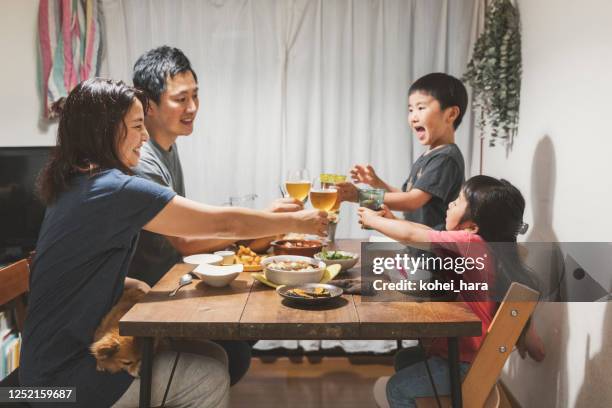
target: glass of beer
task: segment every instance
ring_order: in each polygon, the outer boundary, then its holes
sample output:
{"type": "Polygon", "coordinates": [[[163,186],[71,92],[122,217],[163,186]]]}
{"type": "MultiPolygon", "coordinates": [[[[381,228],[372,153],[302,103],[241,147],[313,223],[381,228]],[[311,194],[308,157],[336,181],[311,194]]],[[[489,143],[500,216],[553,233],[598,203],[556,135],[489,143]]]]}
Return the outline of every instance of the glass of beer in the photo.
{"type": "Polygon", "coordinates": [[[309,192],[311,188],[311,184],[310,177],[308,171],[304,169],[294,170],[288,172],[285,181],[285,188],[288,194],[295,199],[300,200],[304,202],[308,197],[309,192]]]}
{"type": "Polygon", "coordinates": [[[325,211],[331,211],[336,204],[337,196],[337,189],[332,185],[328,183],[323,182],[320,177],[314,180],[312,187],[310,190],[310,200],[314,208],[325,211]]]}
{"type": "MultiPolygon", "coordinates": [[[[325,187],[333,187],[336,183],[340,183],[346,181],[346,176],[344,175],[329,173],[323,173],[320,175],[320,179],[324,186],[325,187]]],[[[338,196],[336,202],[330,211],[334,212],[338,212],[340,207],[341,202],[338,196]]]]}
{"type": "MultiPolygon", "coordinates": [[[[384,197],[385,189],[360,189],[358,194],[359,202],[359,206],[362,207],[368,208],[372,210],[377,211],[381,210],[382,206],[384,202],[384,197]]],[[[362,229],[370,229],[372,228],[362,226],[362,229]]]]}

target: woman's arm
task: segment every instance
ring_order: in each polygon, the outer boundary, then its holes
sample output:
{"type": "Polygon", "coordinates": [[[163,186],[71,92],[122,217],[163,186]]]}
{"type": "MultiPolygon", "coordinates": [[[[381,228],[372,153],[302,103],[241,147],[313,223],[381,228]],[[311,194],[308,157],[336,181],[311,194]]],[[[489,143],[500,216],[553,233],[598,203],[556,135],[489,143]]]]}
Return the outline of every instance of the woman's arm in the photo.
{"type": "MultiPolygon", "coordinates": [[[[166,237],[173,247],[184,256],[200,253],[208,252],[212,252],[224,249],[237,241],[233,239],[190,238],[167,236],[166,237]]],[[[265,211],[281,213],[282,212],[294,212],[303,209],[303,203],[293,198],[281,198],[272,202],[265,211]]],[[[256,252],[264,252],[269,246],[270,242],[277,238],[276,236],[260,238],[252,241],[245,241],[244,244],[249,246],[256,252]]]]}
{"type": "Polygon", "coordinates": [[[428,249],[430,242],[429,232],[431,228],[425,225],[403,220],[385,218],[376,212],[361,206],[358,210],[361,224],[374,229],[400,242],[413,245],[423,249],[428,249]]]}
{"type": "Polygon", "coordinates": [[[289,232],[325,235],[327,230],[327,214],[323,211],[313,210],[285,213],[271,213],[235,207],[217,207],[205,205],[189,200],[180,196],[176,196],[150,221],[144,226],[145,230],[163,235],[178,236],[189,238],[225,238],[240,239],[264,237],[289,232]]]}

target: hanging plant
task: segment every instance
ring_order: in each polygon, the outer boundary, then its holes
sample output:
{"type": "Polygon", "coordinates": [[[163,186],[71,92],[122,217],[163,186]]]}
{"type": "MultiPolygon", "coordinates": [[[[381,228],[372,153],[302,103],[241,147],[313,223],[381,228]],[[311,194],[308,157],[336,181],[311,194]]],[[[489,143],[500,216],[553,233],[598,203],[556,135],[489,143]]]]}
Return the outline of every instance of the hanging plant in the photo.
{"type": "Polygon", "coordinates": [[[486,11],[484,31],[476,41],[472,58],[468,64],[463,80],[470,85],[473,91],[473,98],[472,107],[479,117],[477,125],[481,133],[481,138],[485,138],[485,130],[490,130],[489,146],[494,146],[497,140],[501,139],[507,148],[511,148],[518,126],[520,97],[521,73],[521,53],[520,20],[518,10],[509,0],[492,0],[486,11]]]}

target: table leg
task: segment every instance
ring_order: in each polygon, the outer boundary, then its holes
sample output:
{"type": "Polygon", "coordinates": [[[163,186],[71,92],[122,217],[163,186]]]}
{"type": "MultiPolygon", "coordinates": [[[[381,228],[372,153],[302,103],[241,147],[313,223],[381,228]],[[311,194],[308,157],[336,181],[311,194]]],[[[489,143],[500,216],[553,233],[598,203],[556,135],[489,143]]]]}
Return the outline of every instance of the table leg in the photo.
{"type": "Polygon", "coordinates": [[[151,404],[152,367],[153,365],[153,347],[154,339],[151,337],[144,337],[142,345],[142,356],[140,376],[140,383],[139,408],[149,408],[151,404]]]}
{"type": "Polygon", "coordinates": [[[448,344],[449,370],[450,377],[451,393],[452,408],[462,408],[462,402],[461,381],[459,363],[459,342],[457,337],[448,337],[448,344]]]}

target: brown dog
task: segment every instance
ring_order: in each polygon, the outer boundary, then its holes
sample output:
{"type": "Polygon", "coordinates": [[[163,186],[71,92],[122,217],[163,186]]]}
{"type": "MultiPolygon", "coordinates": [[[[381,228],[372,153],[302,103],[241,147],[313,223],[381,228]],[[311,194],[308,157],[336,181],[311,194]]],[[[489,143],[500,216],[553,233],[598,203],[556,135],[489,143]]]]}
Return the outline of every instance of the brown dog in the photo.
{"type": "Polygon", "coordinates": [[[142,355],[140,342],[133,337],[129,336],[119,336],[118,322],[124,314],[147,293],[139,288],[126,288],[117,304],[111,310],[102,320],[94,335],[94,341],[90,348],[91,352],[97,360],[97,370],[101,371],[105,370],[114,373],[124,370],[134,377],[138,377],[142,355]]]}

